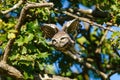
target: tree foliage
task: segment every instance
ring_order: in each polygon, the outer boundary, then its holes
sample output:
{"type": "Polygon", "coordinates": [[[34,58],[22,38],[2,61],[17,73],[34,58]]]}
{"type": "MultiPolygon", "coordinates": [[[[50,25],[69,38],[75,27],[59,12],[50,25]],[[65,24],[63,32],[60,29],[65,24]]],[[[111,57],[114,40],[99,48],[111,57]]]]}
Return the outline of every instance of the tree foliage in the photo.
{"type": "MultiPolygon", "coordinates": [[[[111,78],[109,77],[115,73],[119,73],[120,71],[119,67],[120,63],[120,34],[119,30],[120,18],[120,1],[118,0],[101,0],[103,1],[96,0],[92,1],[92,0],[49,0],[46,1],[42,0],[1,0],[0,3],[0,58],[1,62],[4,61],[4,56],[6,48],[10,48],[9,54],[7,54],[8,58],[5,62],[10,65],[16,68],[22,74],[24,78],[22,79],[28,79],[32,80],[34,79],[36,75],[41,74],[39,75],[47,74],[58,75],[64,77],[68,77],[72,79],[81,80],[89,80],[92,74],[94,75],[93,79],[102,79],[106,80],[111,78]],[[87,61],[92,67],[85,66],[84,64],[80,64],[80,63],[69,56],[64,54],[59,51],[56,51],[52,46],[47,43],[49,40],[46,40],[42,31],[40,28],[41,24],[48,23],[63,25],[66,21],[74,19],[75,18],[79,18],[81,26],[79,30],[79,34],[76,39],[76,43],[78,46],[77,48],[81,54],[85,61],[87,61]],[[33,4],[37,3],[39,4],[50,3],[50,2],[54,4],[53,8],[47,5],[43,7],[31,7],[31,8],[27,10],[25,8],[27,4],[33,4]],[[72,70],[71,68],[76,66],[77,69],[77,67],[78,67],[77,71],[72,70]],[[21,19],[21,23],[19,22],[21,15],[24,15],[23,19],[21,19]],[[8,46],[9,42],[9,41],[13,40],[11,44],[9,44],[13,47],[8,46]],[[25,11],[25,14],[21,14],[24,7],[25,11]],[[86,9],[81,9],[80,5],[84,6],[85,8],[86,9]],[[16,26],[21,26],[17,29],[16,26]],[[103,73],[104,75],[100,74],[103,73]]],[[[3,72],[1,66],[0,68],[0,73],[3,77],[1,78],[9,79],[7,80],[12,79],[12,75],[5,75],[4,70],[3,72]],[[7,76],[6,78],[4,77],[7,76]]]]}

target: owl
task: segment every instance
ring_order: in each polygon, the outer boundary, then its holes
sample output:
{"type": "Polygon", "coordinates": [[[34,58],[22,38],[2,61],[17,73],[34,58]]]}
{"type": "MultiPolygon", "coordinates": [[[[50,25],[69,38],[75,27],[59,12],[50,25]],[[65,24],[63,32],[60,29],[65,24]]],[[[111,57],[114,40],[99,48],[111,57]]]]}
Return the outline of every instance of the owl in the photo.
{"type": "Polygon", "coordinates": [[[54,24],[43,24],[41,28],[41,30],[42,30],[44,35],[45,35],[46,38],[50,38],[51,40],[52,45],[55,49],[60,51],[64,53],[71,52],[73,54],[77,54],[79,53],[75,50],[74,46],[75,48],[75,42],[73,38],[72,39],[70,35],[73,35],[79,28],[79,24],[80,26],[79,21],[78,19],[74,19],[72,20],[67,22],[63,25],[62,30],[59,30],[57,26],[54,24]]]}

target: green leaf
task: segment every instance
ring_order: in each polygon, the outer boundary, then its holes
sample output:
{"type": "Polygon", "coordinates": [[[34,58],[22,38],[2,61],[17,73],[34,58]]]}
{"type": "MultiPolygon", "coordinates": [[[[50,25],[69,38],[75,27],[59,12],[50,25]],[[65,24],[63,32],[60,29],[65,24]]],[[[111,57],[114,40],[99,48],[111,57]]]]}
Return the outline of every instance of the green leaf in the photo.
{"type": "Polygon", "coordinates": [[[115,32],[112,34],[112,38],[117,38],[115,37],[120,36],[120,32],[115,32]]]}
{"type": "Polygon", "coordinates": [[[46,73],[55,74],[54,68],[53,65],[46,65],[45,70],[46,71],[48,72],[46,73]]]}
{"type": "Polygon", "coordinates": [[[24,39],[21,35],[20,38],[16,40],[15,44],[16,43],[19,45],[17,46],[21,46],[25,43],[23,42],[24,40],[24,39]]]}
{"type": "Polygon", "coordinates": [[[16,36],[14,33],[8,33],[8,39],[12,39],[17,37],[16,36]]]}
{"type": "Polygon", "coordinates": [[[36,57],[36,55],[21,55],[20,60],[27,61],[34,61],[36,57]]]}
{"type": "Polygon", "coordinates": [[[66,74],[66,76],[71,76],[72,72],[70,71],[69,70],[66,74]]]}
{"type": "Polygon", "coordinates": [[[77,39],[77,40],[80,44],[84,45],[83,44],[87,42],[88,43],[87,39],[83,36],[77,39]]]}
{"type": "Polygon", "coordinates": [[[17,33],[19,31],[12,29],[7,32],[13,33],[17,33]]]}
{"type": "Polygon", "coordinates": [[[23,75],[24,75],[25,80],[29,80],[27,79],[32,80],[34,79],[34,78],[32,74],[28,74],[30,73],[24,71],[23,75]]]}
{"type": "Polygon", "coordinates": [[[45,64],[44,63],[40,64],[41,63],[37,61],[38,66],[40,70],[44,70],[44,66],[45,64]]]}
{"type": "Polygon", "coordinates": [[[26,54],[27,52],[27,50],[25,46],[23,46],[22,49],[22,54],[26,54]]]}
{"type": "Polygon", "coordinates": [[[6,41],[7,37],[7,34],[2,35],[1,33],[0,35],[0,42],[5,41],[6,41]]]}
{"type": "Polygon", "coordinates": [[[29,33],[28,36],[25,36],[24,41],[26,43],[27,43],[32,40],[33,40],[34,36],[33,34],[29,33]]]}
{"type": "Polygon", "coordinates": [[[115,11],[119,10],[118,9],[116,5],[112,5],[111,8],[115,11]]]}
{"type": "Polygon", "coordinates": [[[20,54],[15,54],[17,55],[12,55],[10,58],[10,60],[16,60],[20,58],[20,54]]]}
{"type": "Polygon", "coordinates": [[[38,21],[36,20],[33,22],[27,23],[27,31],[31,32],[35,32],[39,30],[40,29],[39,26],[38,21]]]}
{"type": "Polygon", "coordinates": [[[48,16],[43,16],[43,20],[47,21],[48,20],[48,16]]]}
{"type": "Polygon", "coordinates": [[[38,53],[37,55],[37,58],[46,58],[51,54],[49,54],[46,52],[42,53],[38,53]]]}

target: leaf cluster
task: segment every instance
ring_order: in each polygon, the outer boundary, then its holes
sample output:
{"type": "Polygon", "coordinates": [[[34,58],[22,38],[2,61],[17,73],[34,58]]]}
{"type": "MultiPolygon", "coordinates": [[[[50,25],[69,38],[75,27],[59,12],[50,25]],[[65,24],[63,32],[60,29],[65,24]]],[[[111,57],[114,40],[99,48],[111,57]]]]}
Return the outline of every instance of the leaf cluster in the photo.
{"type": "MultiPolygon", "coordinates": [[[[8,41],[9,40],[14,38],[16,40],[15,41],[12,47],[9,57],[9,64],[14,66],[18,69],[24,74],[24,78],[27,79],[34,79],[33,75],[39,73],[43,73],[58,74],[62,76],[65,76],[78,79],[80,80],[83,79],[82,72],[86,72],[90,76],[92,72],[79,64],[68,56],[60,52],[53,49],[53,47],[52,47],[47,44],[42,32],[40,28],[41,27],[39,24],[47,23],[51,22],[54,23],[56,22],[61,24],[65,22],[63,19],[59,20],[61,17],[61,14],[64,19],[67,15],[60,12],[56,12],[55,9],[43,8],[32,9],[28,10],[27,14],[25,18],[24,23],[21,28],[19,33],[15,30],[14,29],[18,19],[21,9],[24,5],[24,4],[17,9],[12,11],[8,14],[6,15],[0,14],[0,57],[1,57],[4,50],[8,41]],[[82,71],[81,72],[79,71],[75,73],[70,68],[77,64],[79,66],[79,70],[81,67],[82,71]],[[14,33],[18,33],[17,37],[14,33]],[[56,65],[56,69],[55,70],[55,66],[52,64],[56,65]],[[1,51],[2,48],[2,53],[1,51]]],[[[76,40],[78,45],[79,45],[80,52],[82,53],[85,58],[91,58],[94,60],[91,64],[97,69],[106,73],[106,74],[111,71],[106,67],[110,64],[110,65],[116,65],[118,68],[120,64],[119,52],[120,48],[120,39],[119,32],[115,32],[111,33],[110,38],[106,37],[102,40],[102,37],[106,34],[106,30],[101,29],[96,26],[93,26],[89,25],[87,29],[87,26],[83,25],[80,29],[79,35],[80,35],[76,40]]],[[[110,12],[112,16],[113,17],[105,17],[108,19],[98,18],[93,18],[93,20],[97,22],[102,24],[105,22],[110,22],[114,24],[119,24],[119,20],[120,14],[119,6],[120,4],[118,0],[108,0],[110,1],[104,0],[101,1],[97,0],[92,1],[90,0],[68,0],[68,1],[72,7],[68,6],[68,8],[75,7],[79,8],[79,4],[82,4],[90,8],[95,5],[96,6],[98,6],[101,10],[110,12]]],[[[6,10],[13,6],[13,4],[15,4],[20,0],[4,0],[0,5],[0,9],[2,10],[6,10]]],[[[53,7],[61,10],[61,9],[63,5],[62,2],[64,0],[48,0],[56,5],[53,7]]],[[[29,0],[29,2],[43,2],[40,0],[29,0]]],[[[80,16],[84,16],[82,13],[80,16]]],[[[112,66],[112,69],[116,67],[112,66]]],[[[97,75],[97,79],[98,77],[100,75],[97,75]]]]}

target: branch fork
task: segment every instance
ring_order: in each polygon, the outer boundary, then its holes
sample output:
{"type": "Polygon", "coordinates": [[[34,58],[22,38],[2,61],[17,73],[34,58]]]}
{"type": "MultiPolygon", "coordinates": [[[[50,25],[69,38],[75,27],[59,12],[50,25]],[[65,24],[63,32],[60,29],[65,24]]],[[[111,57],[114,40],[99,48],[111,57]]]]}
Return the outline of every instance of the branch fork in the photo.
{"type": "MultiPolygon", "coordinates": [[[[12,48],[13,43],[14,45],[15,38],[11,38],[13,39],[9,39],[9,40],[4,51],[2,60],[0,62],[0,74],[5,75],[3,74],[8,75],[12,77],[13,77],[18,80],[23,80],[23,76],[20,71],[16,69],[16,68],[12,66],[7,64],[9,53],[10,55],[10,51],[12,48]]],[[[36,3],[32,4],[34,3],[31,4],[27,3],[26,6],[23,7],[21,11],[20,16],[18,20],[18,22],[15,26],[15,29],[18,33],[15,33],[15,35],[16,37],[20,31],[20,29],[23,23],[24,19],[26,15],[26,11],[32,8],[36,8],[47,7],[53,7],[54,4],[52,3],[41,3],[43,4],[39,3],[36,3]]],[[[1,11],[1,13],[5,15],[6,14],[12,11],[12,10],[16,10],[14,9],[19,8],[19,6],[23,4],[25,0],[21,0],[11,8],[10,9],[5,11],[1,11]]]]}

